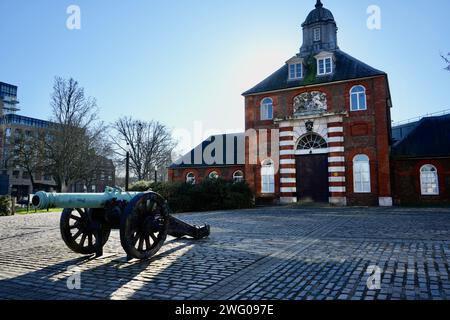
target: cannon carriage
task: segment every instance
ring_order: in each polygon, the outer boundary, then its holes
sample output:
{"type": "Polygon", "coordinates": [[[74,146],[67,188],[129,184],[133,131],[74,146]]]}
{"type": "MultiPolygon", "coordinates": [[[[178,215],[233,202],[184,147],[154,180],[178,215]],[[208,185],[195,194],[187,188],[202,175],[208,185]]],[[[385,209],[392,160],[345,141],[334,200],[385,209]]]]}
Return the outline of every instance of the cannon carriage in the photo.
{"type": "Polygon", "coordinates": [[[124,192],[120,189],[107,187],[104,194],[93,193],[65,194],[39,192],[32,197],[32,204],[36,209],[59,208],[64,208],[60,220],[60,229],[62,238],[66,245],[74,252],[85,255],[94,254],[98,257],[103,255],[103,247],[107,243],[111,230],[120,230],[120,238],[121,244],[127,255],[127,259],[148,259],[157,253],[163,245],[168,235],[178,238],[188,236],[198,240],[209,236],[211,228],[207,225],[197,226],[188,224],[170,215],[167,203],[159,194],[152,192],[124,192]]]}

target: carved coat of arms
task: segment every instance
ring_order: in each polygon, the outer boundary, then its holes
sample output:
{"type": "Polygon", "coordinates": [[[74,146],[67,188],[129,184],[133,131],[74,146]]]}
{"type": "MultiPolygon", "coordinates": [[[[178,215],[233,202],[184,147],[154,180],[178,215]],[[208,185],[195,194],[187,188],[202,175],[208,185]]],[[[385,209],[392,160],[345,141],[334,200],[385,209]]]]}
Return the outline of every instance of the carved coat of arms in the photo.
{"type": "Polygon", "coordinates": [[[310,92],[306,92],[294,98],[294,114],[311,113],[327,110],[327,101],[326,94],[318,91],[314,91],[310,92]]]}

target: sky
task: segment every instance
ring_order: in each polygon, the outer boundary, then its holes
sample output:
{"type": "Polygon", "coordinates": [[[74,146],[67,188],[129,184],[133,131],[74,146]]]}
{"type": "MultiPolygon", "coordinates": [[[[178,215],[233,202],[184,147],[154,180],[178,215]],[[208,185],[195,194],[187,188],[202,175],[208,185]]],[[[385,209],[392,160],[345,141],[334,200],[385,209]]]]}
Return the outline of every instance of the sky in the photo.
{"type": "MultiPolygon", "coordinates": [[[[244,131],[244,98],[240,95],[274,72],[299,51],[302,41],[301,24],[315,5],[315,0],[72,0],[0,0],[0,33],[2,39],[0,49],[0,81],[17,85],[22,115],[48,120],[51,114],[49,102],[55,76],[76,79],[89,95],[97,99],[101,119],[108,123],[122,116],[130,116],[142,120],[158,120],[174,130],[180,142],[180,150],[185,151],[211,133],[244,131]],[[81,11],[81,30],[70,30],[65,26],[69,15],[66,11],[70,5],[78,5],[81,11]]],[[[450,108],[449,94],[450,76],[440,55],[450,52],[450,2],[446,0],[424,1],[390,0],[323,0],[324,6],[332,11],[338,26],[338,42],[340,49],[376,68],[388,72],[393,102],[392,117],[395,122],[450,108]],[[367,29],[367,7],[375,4],[381,8],[381,30],[367,29]]]]}

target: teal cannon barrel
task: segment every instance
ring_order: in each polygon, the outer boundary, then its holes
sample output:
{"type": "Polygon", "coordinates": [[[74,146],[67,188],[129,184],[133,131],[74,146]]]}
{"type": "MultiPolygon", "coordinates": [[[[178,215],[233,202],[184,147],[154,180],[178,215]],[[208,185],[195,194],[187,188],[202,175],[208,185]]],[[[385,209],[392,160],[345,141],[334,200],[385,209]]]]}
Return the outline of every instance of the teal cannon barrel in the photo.
{"type": "Polygon", "coordinates": [[[130,202],[133,198],[143,193],[131,192],[123,192],[119,189],[107,187],[103,194],[99,193],[80,193],[64,194],[40,192],[35,194],[32,199],[32,204],[34,208],[42,210],[42,209],[55,208],[78,208],[99,209],[104,208],[108,201],[114,200],[119,201],[130,202]]]}

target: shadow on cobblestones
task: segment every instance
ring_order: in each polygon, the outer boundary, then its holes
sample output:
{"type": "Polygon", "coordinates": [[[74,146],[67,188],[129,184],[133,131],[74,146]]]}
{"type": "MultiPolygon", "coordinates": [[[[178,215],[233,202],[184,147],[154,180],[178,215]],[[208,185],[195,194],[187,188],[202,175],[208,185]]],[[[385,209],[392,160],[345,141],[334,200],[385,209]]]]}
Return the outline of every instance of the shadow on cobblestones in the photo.
{"type": "MultiPolygon", "coordinates": [[[[148,261],[135,261],[127,262],[124,257],[115,259],[104,264],[98,265],[103,259],[95,259],[93,255],[73,259],[59,263],[6,280],[0,280],[0,299],[53,299],[61,300],[92,299],[129,298],[135,290],[144,285],[139,275],[143,272],[150,269],[161,260],[175,255],[191,245],[191,241],[178,240],[175,247],[164,251],[148,261]],[[78,273],[79,274],[81,289],[69,289],[68,283],[74,283],[78,273]],[[97,266],[92,267],[93,263],[97,266]]],[[[151,281],[157,281],[157,277],[151,281]]],[[[175,241],[171,241],[173,246],[175,241]]]]}

